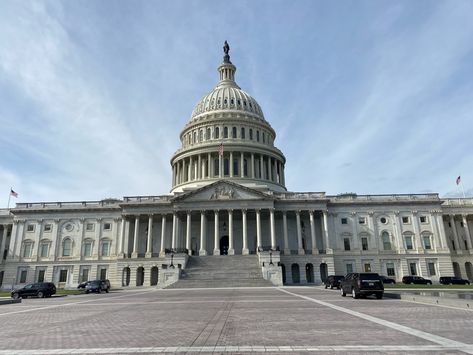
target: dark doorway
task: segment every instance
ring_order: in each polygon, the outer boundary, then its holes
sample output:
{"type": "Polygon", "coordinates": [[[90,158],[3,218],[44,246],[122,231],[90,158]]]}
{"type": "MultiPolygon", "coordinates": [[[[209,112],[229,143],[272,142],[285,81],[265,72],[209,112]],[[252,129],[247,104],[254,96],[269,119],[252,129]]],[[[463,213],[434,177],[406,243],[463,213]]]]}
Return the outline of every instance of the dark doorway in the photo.
{"type": "Polygon", "coordinates": [[[283,284],[286,284],[286,271],[285,266],[286,265],[282,264],[281,265],[282,278],[283,284]]]}
{"type": "Polygon", "coordinates": [[[228,236],[222,236],[220,239],[220,255],[228,255],[229,241],[229,240],[228,236]]]}
{"type": "Polygon", "coordinates": [[[122,275],[122,286],[129,286],[130,282],[130,269],[129,267],[125,267],[123,270],[122,275]]]}
{"type": "Polygon", "coordinates": [[[321,263],[320,266],[320,275],[322,282],[326,282],[324,281],[327,279],[328,273],[328,268],[326,263],[321,263]]]}
{"type": "Polygon", "coordinates": [[[150,285],[153,286],[157,285],[158,283],[158,275],[159,277],[158,266],[157,268],[156,266],[151,268],[151,272],[150,285]]]}
{"type": "Polygon", "coordinates": [[[136,272],[136,286],[143,286],[144,280],[144,269],[143,267],[139,267],[136,272]]]}
{"type": "Polygon", "coordinates": [[[309,263],[307,263],[305,268],[306,272],[306,279],[307,283],[314,283],[314,271],[313,264],[309,263]]]}
{"type": "Polygon", "coordinates": [[[297,264],[292,264],[291,266],[292,282],[295,284],[299,284],[300,282],[300,274],[299,265],[297,264]]]}

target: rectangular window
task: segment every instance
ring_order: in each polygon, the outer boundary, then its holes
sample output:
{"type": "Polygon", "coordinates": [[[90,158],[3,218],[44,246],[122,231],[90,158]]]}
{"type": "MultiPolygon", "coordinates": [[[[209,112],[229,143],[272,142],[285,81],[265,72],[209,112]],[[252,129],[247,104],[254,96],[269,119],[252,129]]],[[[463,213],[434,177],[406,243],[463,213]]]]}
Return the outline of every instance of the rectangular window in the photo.
{"type": "Polygon", "coordinates": [[[414,261],[414,263],[409,263],[410,273],[410,275],[415,276],[417,275],[417,265],[414,261]]]}
{"type": "Polygon", "coordinates": [[[92,243],[90,242],[86,242],[84,245],[84,256],[89,257],[92,255],[92,243]]]}
{"type": "Polygon", "coordinates": [[[346,264],[346,270],[347,274],[352,273],[353,271],[353,264],[349,263],[351,264],[346,264]]]}
{"type": "Polygon", "coordinates": [[[427,217],[425,216],[420,216],[420,222],[423,223],[427,223],[427,217]]]}
{"type": "Polygon", "coordinates": [[[32,224],[28,224],[27,227],[27,232],[34,232],[35,228],[36,227],[32,224]]]}
{"type": "Polygon", "coordinates": [[[37,282],[44,282],[45,270],[39,270],[38,273],[38,277],[37,282]]]}
{"type": "Polygon", "coordinates": [[[65,270],[60,270],[59,281],[60,283],[64,283],[67,282],[67,277],[68,271],[67,269],[65,270]]]}
{"type": "Polygon", "coordinates": [[[430,236],[423,236],[424,247],[427,251],[428,250],[432,249],[431,243],[431,239],[430,236]]]}
{"type": "Polygon", "coordinates": [[[107,278],[107,269],[105,268],[101,268],[100,271],[100,280],[106,280],[107,278]]]}
{"type": "Polygon", "coordinates": [[[386,266],[387,276],[395,276],[395,270],[394,263],[387,263],[386,266]]]}
{"type": "Polygon", "coordinates": [[[50,224],[45,224],[44,227],[44,232],[51,232],[52,228],[52,225],[50,224]]]}
{"type": "Polygon", "coordinates": [[[94,224],[92,223],[87,223],[86,226],[86,231],[94,231],[94,224]]]}
{"type": "Polygon", "coordinates": [[[366,237],[362,237],[364,238],[361,238],[362,244],[362,250],[368,250],[368,239],[366,237]]]}
{"type": "Polygon", "coordinates": [[[82,270],[81,281],[79,282],[84,282],[88,281],[89,269],[84,269],[82,270]]]}
{"type": "Polygon", "coordinates": [[[49,243],[42,243],[41,246],[40,256],[44,258],[47,258],[49,255],[49,243]]]}
{"type": "Polygon", "coordinates": [[[344,225],[348,224],[348,222],[347,218],[341,218],[341,224],[345,224],[344,225]]]}
{"type": "Polygon", "coordinates": [[[406,217],[402,217],[402,223],[405,224],[409,224],[410,222],[409,217],[405,216],[406,217]]]}
{"type": "Polygon", "coordinates": [[[109,256],[110,243],[108,242],[103,242],[102,245],[101,256],[109,256]]]}
{"type": "Polygon", "coordinates": [[[104,223],[104,230],[110,230],[112,229],[111,224],[112,223],[104,223]]]}
{"type": "Polygon", "coordinates": [[[27,270],[21,270],[20,274],[20,278],[19,283],[26,283],[27,275],[27,270]]]}
{"type": "Polygon", "coordinates": [[[369,263],[365,263],[364,266],[364,272],[371,272],[371,264],[369,263]]]}
{"type": "Polygon", "coordinates": [[[413,249],[412,236],[406,236],[405,239],[406,248],[407,250],[411,250],[413,249]]]}
{"type": "Polygon", "coordinates": [[[433,262],[429,262],[428,265],[429,275],[431,276],[435,276],[436,274],[436,270],[435,263],[433,262]]]}
{"type": "Polygon", "coordinates": [[[32,243],[26,243],[25,245],[24,243],[23,257],[27,258],[31,257],[32,251],[32,243]]]}
{"type": "Polygon", "coordinates": [[[360,225],[362,225],[366,224],[366,218],[364,217],[359,217],[358,221],[360,225]]]}
{"type": "Polygon", "coordinates": [[[344,250],[347,251],[351,250],[350,245],[350,239],[348,238],[344,238],[344,250]]]}

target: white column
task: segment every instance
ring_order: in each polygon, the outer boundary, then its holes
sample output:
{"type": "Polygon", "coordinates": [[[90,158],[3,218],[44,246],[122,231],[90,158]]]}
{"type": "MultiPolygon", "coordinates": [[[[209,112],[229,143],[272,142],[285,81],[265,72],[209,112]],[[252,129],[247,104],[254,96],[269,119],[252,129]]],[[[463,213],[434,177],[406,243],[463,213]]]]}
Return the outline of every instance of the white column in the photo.
{"type": "Polygon", "coordinates": [[[466,214],[462,214],[462,220],[465,231],[465,236],[467,244],[468,249],[471,250],[472,250],[472,245],[471,236],[469,228],[467,221],[467,216],[466,214]]]}
{"type": "Polygon", "coordinates": [[[254,153],[251,153],[251,178],[254,179],[255,179],[255,168],[254,153]]]}
{"type": "Polygon", "coordinates": [[[201,220],[200,239],[200,247],[199,254],[200,256],[204,256],[207,255],[206,244],[205,223],[206,219],[204,210],[202,210],[201,213],[201,220]]]}
{"type": "Polygon", "coordinates": [[[192,155],[189,159],[189,177],[188,181],[191,181],[195,179],[195,173],[194,175],[194,179],[193,176],[194,165],[193,162],[193,158],[192,155]]]}
{"type": "Polygon", "coordinates": [[[352,224],[353,244],[353,250],[362,249],[360,246],[358,232],[358,227],[357,212],[351,212],[352,218],[352,224]]]}
{"type": "Polygon", "coordinates": [[[288,238],[287,219],[287,212],[285,211],[283,211],[283,227],[284,245],[284,254],[286,255],[290,255],[290,251],[288,242],[288,238]]]}
{"type": "Polygon", "coordinates": [[[180,167],[180,162],[176,162],[176,167],[177,171],[176,178],[176,185],[180,184],[181,180],[180,182],[180,172],[181,174],[180,167]]]}
{"type": "Polygon", "coordinates": [[[268,173],[268,180],[272,181],[272,163],[271,159],[272,160],[270,156],[267,157],[268,173]]]}
{"type": "Polygon", "coordinates": [[[95,237],[95,241],[93,249],[93,258],[98,258],[100,254],[100,241],[102,234],[102,218],[97,218],[96,220],[95,237]]]}
{"type": "Polygon", "coordinates": [[[244,178],[244,154],[245,153],[241,152],[240,157],[240,177],[244,178]]]}
{"type": "Polygon", "coordinates": [[[202,161],[200,153],[198,156],[198,161],[197,174],[197,178],[198,180],[202,179],[202,161]]]}
{"type": "Polygon", "coordinates": [[[171,241],[171,249],[175,249],[176,248],[176,244],[177,226],[177,212],[174,212],[173,215],[172,236],[171,241]]]}
{"type": "MultiPolygon", "coordinates": [[[[114,255],[119,256],[120,237],[119,222],[121,226],[121,219],[119,218],[114,218],[113,230],[114,238],[110,246],[110,255],[114,255]]],[[[82,219],[82,230],[81,241],[81,245],[80,252],[82,249],[83,242],[85,235],[85,225],[84,223],[85,219],[82,219]]],[[[77,269],[77,276],[79,272],[77,269]]]]}
{"type": "Polygon", "coordinates": [[[124,256],[123,249],[124,251],[124,245],[125,227],[125,218],[123,215],[122,217],[120,229],[120,233],[119,236],[118,245],[119,251],[118,249],[118,254],[120,258],[123,258],[124,256]]]}
{"type": "Polygon", "coordinates": [[[125,225],[124,244],[123,249],[124,257],[128,258],[129,256],[129,249],[130,231],[130,221],[129,219],[125,219],[125,225]]]}
{"type": "Polygon", "coordinates": [[[6,242],[8,230],[8,225],[6,224],[4,224],[3,227],[4,228],[3,233],[2,242],[0,248],[0,264],[3,263],[3,259],[5,247],[6,247],[6,242]]]}
{"type": "Polygon", "coordinates": [[[300,211],[296,211],[296,217],[297,231],[298,249],[298,253],[299,255],[303,255],[305,254],[305,250],[303,248],[302,238],[300,218],[300,211]]]}
{"type": "Polygon", "coordinates": [[[187,211],[186,231],[186,248],[188,252],[189,255],[192,255],[191,244],[191,211],[187,211]]]}
{"type": "Polygon", "coordinates": [[[424,250],[421,238],[420,231],[418,216],[418,215],[417,211],[413,211],[412,216],[413,214],[413,223],[415,235],[416,242],[417,252],[424,252],[424,250]]]}
{"type": "Polygon", "coordinates": [[[208,161],[207,166],[208,172],[207,177],[210,178],[212,177],[212,162],[211,153],[208,153],[208,161]]]}
{"type": "Polygon", "coordinates": [[[244,209],[242,211],[242,216],[243,240],[243,244],[242,255],[248,255],[249,253],[248,245],[247,226],[247,211],[248,210],[244,209]]]}
{"type": "Polygon", "coordinates": [[[229,167],[230,177],[233,177],[234,176],[233,165],[233,152],[230,152],[229,165],[230,165],[229,167]]]}
{"type": "Polygon", "coordinates": [[[433,228],[433,249],[436,253],[440,249],[441,243],[440,238],[440,234],[437,223],[437,217],[436,219],[437,212],[436,210],[432,210],[431,213],[431,225],[433,228]]]}
{"type": "Polygon", "coordinates": [[[440,210],[437,215],[437,224],[439,232],[440,240],[440,247],[443,249],[447,249],[448,246],[445,231],[445,227],[443,219],[443,216],[440,210]]]}
{"type": "Polygon", "coordinates": [[[234,247],[233,230],[233,210],[228,210],[228,221],[229,227],[228,225],[229,237],[229,242],[228,255],[234,255],[235,253],[234,247]]]}
{"type": "Polygon", "coordinates": [[[166,216],[164,213],[162,216],[161,236],[160,257],[165,255],[165,243],[166,225],[166,216]]]}
{"type": "Polygon", "coordinates": [[[214,212],[214,248],[213,255],[220,255],[219,242],[220,237],[219,236],[219,212],[220,211],[216,210],[214,212]]]}
{"type": "Polygon", "coordinates": [[[282,185],[285,186],[285,172],[284,165],[282,165],[282,174],[281,172],[282,176],[281,174],[282,178],[282,185]]]}
{"type": "Polygon", "coordinates": [[[318,254],[318,250],[316,241],[315,228],[314,216],[314,212],[312,209],[310,212],[309,210],[310,222],[311,237],[312,247],[312,254],[318,254]]]}
{"type": "Polygon", "coordinates": [[[404,243],[403,238],[402,219],[402,217],[398,211],[396,211],[395,214],[397,217],[397,222],[395,225],[395,230],[398,250],[402,253],[405,253],[404,243]]]}
{"type": "Polygon", "coordinates": [[[153,222],[153,215],[149,215],[148,228],[147,242],[147,246],[146,257],[151,257],[152,255],[153,250],[152,249],[152,245],[153,241],[152,240],[153,222]]]}
{"type": "Polygon", "coordinates": [[[325,250],[326,254],[328,253],[332,253],[332,249],[330,243],[329,235],[328,230],[328,212],[329,211],[325,210],[323,212],[322,224],[323,238],[325,246],[325,250]]]}
{"type": "Polygon", "coordinates": [[[270,209],[270,226],[271,244],[271,248],[272,250],[276,250],[277,246],[275,231],[275,222],[274,213],[274,209],[270,209]]]}
{"type": "Polygon", "coordinates": [[[223,176],[223,157],[219,152],[219,177],[222,178],[223,176]]]}
{"type": "Polygon", "coordinates": [[[258,252],[259,247],[261,247],[261,220],[260,211],[258,208],[256,211],[256,220],[257,238],[257,248],[256,252],[258,252]]]}
{"type": "Polygon", "coordinates": [[[264,160],[263,155],[260,155],[260,179],[265,179],[264,168],[264,160]]]}
{"type": "Polygon", "coordinates": [[[134,234],[133,249],[132,254],[132,258],[137,258],[138,254],[138,250],[139,232],[139,223],[140,225],[139,218],[141,217],[137,216],[135,218],[134,234]]]}

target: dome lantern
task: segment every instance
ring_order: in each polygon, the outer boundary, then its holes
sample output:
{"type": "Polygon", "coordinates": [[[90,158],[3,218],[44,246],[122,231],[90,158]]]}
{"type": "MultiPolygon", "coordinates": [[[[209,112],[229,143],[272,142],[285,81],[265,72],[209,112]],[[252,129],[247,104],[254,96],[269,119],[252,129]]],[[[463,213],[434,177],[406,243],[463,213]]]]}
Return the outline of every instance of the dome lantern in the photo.
{"type": "Polygon", "coordinates": [[[229,52],[230,48],[226,40],[223,48],[225,55],[224,53],[223,63],[218,67],[219,77],[219,83],[217,87],[225,86],[229,86],[239,88],[235,81],[235,77],[236,67],[231,63],[230,58],[229,52]]]}

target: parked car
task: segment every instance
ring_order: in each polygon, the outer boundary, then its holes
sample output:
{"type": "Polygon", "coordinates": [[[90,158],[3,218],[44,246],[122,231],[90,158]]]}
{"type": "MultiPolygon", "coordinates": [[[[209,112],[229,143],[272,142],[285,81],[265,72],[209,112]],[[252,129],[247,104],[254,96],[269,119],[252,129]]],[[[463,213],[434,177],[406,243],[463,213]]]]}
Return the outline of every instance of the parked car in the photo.
{"type": "Polygon", "coordinates": [[[85,287],[85,293],[93,292],[100,293],[104,290],[107,294],[108,293],[110,288],[110,284],[108,280],[94,280],[88,282],[85,287]]]}
{"type": "Polygon", "coordinates": [[[85,289],[86,287],[86,285],[91,281],[86,281],[81,283],[76,287],[79,289],[85,289]]]}
{"type": "Polygon", "coordinates": [[[470,281],[459,277],[450,276],[452,277],[440,277],[439,282],[442,284],[446,285],[451,284],[470,285],[470,281]]]}
{"type": "Polygon", "coordinates": [[[388,276],[380,275],[380,277],[383,283],[386,284],[396,284],[396,283],[395,279],[387,277],[388,276]]]}
{"type": "Polygon", "coordinates": [[[41,282],[39,283],[28,284],[21,288],[13,290],[11,293],[11,297],[14,299],[24,298],[31,297],[35,296],[41,298],[46,297],[50,297],[57,292],[54,283],[50,282],[41,282]]]}
{"type": "Polygon", "coordinates": [[[432,281],[428,279],[426,279],[420,276],[404,276],[402,279],[402,283],[407,284],[428,284],[432,285],[432,281]]]}
{"type": "Polygon", "coordinates": [[[345,297],[347,293],[351,293],[353,298],[358,298],[361,296],[375,295],[377,299],[382,299],[384,292],[384,286],[379,274],[375,273],[348,273],[345,277],[340,283],[341,296],[345,297]]]}
{"type": "Polygon", "coordinates": [[[326,290],[329,286],[331,290],[332,289],[335,288],[334,287],[338,289],[340,288],[340,281],[344,279],[344,276],[342,275],[329,275],[326,279],[324,283],[325,284],[325,288],[326,290]]]}

